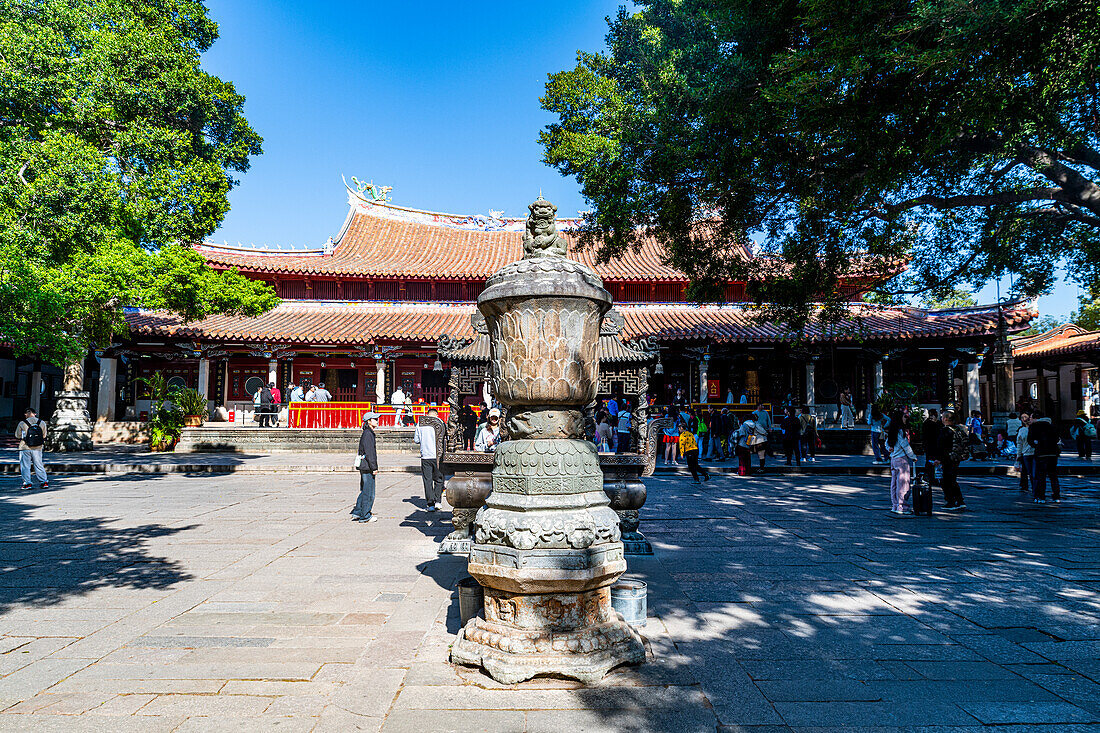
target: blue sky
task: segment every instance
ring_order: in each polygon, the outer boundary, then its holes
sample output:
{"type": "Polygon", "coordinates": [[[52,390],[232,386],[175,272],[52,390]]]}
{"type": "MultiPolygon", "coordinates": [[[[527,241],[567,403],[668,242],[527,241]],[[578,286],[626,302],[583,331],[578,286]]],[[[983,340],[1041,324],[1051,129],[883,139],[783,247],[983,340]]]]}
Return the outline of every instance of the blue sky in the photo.
{"type": "MultiPolygon", "coordinates": [[[[542,164],[537,132],[552,119],[538,106],[548,73],[573,67],[577,50],[603,49],[607,15],[613,15],[623,0],[561,0],[557,2],[291,2],[287,0],[207,0],[212,18],[219,23],[221,37],[204,59],[206,70],[234,83],[246,99],[245,116],[264,139],[264,150],[230,195],[232,209],[211,241],[289,247],[315,247],[336,234],[348,210],[341,174],[392,186],[394,204],[461,214],[484,214],[502,208],[508,216],[525,216],[526,206],[539,192],[558,205],[560,216],[573,216],[585,206],[575,181],[542,164]]],[[[1063,316],[1075,307],[1077,288],[1064,284],[1040,302],[1040,311],[1063,316]]],[[[996,299],[992,285],[979,294],[982,303],[996,299]]]]}

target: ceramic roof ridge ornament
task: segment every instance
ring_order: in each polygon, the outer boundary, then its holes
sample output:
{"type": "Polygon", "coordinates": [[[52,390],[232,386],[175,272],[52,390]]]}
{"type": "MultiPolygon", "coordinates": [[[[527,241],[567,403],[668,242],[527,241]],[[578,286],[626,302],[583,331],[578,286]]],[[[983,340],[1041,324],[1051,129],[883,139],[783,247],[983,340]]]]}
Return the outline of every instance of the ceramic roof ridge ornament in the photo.
{"type": "Polygon", "coordinates": [[[524,239],[524,258],[504,266],[490,278],[477,303],[488,328],[493,393],[506,409],[509,439],[496,448],[492,473],[492,491],[476,516],[468,569],[485,590],[485,617],[472,619],[461,631],[450,653],[455,662],[480,666],[494,679],[507,685],[539,675],[559,675],[593,683],[617,665],[643,662],[646,654],[639,636],[610,606],[610,587],[626,569],[618,514],[610,507],[596,448],[585,436],[584,408],[594,400],[598,384],[597,346],[602,322],[613,299],[592,269],[567,257],[566,243],[555,230],[553,204],[541,199],[532,202],[524,239]]]}

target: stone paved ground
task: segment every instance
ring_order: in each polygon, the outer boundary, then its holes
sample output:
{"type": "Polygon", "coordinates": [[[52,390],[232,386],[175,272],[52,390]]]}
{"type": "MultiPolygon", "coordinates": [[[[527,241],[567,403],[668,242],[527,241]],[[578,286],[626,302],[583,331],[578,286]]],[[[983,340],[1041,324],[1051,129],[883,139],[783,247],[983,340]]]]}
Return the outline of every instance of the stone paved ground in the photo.
{"type": "Polygon", "coordinates": [[[435,543],[448,527],[422,510],[415,477],[395,472],[381,477],[378,524],[348,522],[354,476],[146,476],[59,478],[47,492],[22,493],[10,477],[0,485],[0,731],[159,730],[610,731],[928,731],[966,733],[977,730],[1075,732],[1100,729],[1100,483],[1067,478],[1066,501],[1041,507],[1021,502],[1008,480],[965,485],[970,513],[896,519],[886,513],[887,491],[882,479],[809,477],[719,478],[700,488],[676,476],[653,479],[643,525],[656,548],[656,557],[631,560],[631,573],[649,581],[651,615],[646,631],[653,660],[641,668],[614,672],[599,687],[583,688],[564,680],[538,680],[507,688],[444,661],[458,622],[453,583],[465,574],[463,560],[435,556],[435,543]]]}

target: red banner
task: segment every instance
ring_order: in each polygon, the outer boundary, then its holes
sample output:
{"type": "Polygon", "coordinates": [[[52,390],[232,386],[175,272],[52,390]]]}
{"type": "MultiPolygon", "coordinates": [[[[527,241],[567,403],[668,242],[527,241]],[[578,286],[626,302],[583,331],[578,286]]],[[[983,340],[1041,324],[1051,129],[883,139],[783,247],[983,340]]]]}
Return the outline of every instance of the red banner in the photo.
{"type": "MultiPolygon", "coordinates": [[[[369,402],[331,402],[317,403],[296,401],[289,404],[289,426],[293,428],[361,428],[363,415],[373,410],[379,414],[379,427],[396,427],[396,408],[389,405],[375,405],[369,402]]],[[[402,408],[405,417],[403,421],[406,425],[415,424],[416,420],[430,409],[436,409],[442,421],[447,422],[449,414],[449,405],[434,406],[418,404],[402,408]]]]}
{"type": "Polygon", "coordinates": [[[718,399],[721,397],[720,388],[720,379],[708,379],[707,384],[707,389],[708,399],[718,399]]]}

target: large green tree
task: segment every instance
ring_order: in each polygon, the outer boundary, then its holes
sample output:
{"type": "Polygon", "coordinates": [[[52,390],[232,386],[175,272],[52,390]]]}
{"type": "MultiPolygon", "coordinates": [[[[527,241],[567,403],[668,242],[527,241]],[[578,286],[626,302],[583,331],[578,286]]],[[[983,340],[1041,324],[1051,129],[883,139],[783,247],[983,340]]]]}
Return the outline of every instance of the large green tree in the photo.
{"type": "Polygon", "coordinates": [[[214,232],[226,212],[234,174],[247,170],[250,157],[261,153],[261,139],[242,116],[243,98],[232,85],[202,71],[199,57],[217,39],[217,28],[201,2],[190,0],[0,0],[0,341],[12,345],[17,353],[65,364],[124,329],[123,307],[136,306],[167,309],[193,321],[214,312],[258,315],[279,302],[271,290],[234,272],[216,273],[188,245],[214,232]]]}
{"type": "Polygon", "coordinates": [[[754,279],[756,298],[776,304],[772,313],[801,324],[816,299],[828,302],[827,316],[852,294],[840,285],[846,275],[906,295],[982,284],[993,276],[1013,275],[1018,294],[1035,295],[1050,289],[1059,260],[1084,284],[1100,284],[1100,10],[1095,0],[655,0],[611,19],[606,52],[579,54],[577,68],[551,75],[541,104],[558,118],[541,135],[547,162],[579,180],[592,209],[585,235],[606,259],[635,244],[643,232],[664,241],[671,261],[694,279],[696,298],[718,296],[717,282],[728,277],[754,279]],[[739,252],[749,237],[765,256],[747,260],[739,252]],[[885,278],[908,261],[903,278],[885,278]]]}

